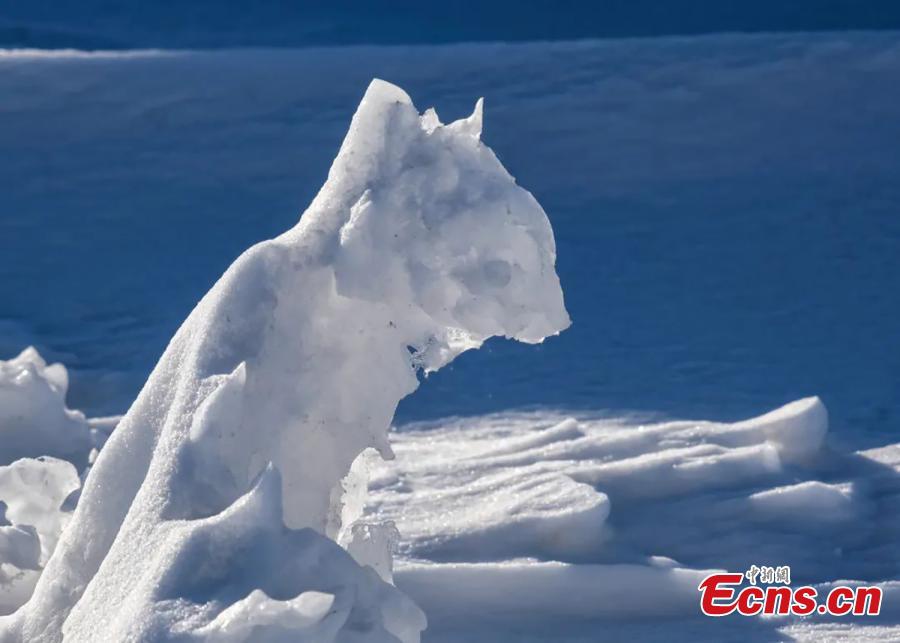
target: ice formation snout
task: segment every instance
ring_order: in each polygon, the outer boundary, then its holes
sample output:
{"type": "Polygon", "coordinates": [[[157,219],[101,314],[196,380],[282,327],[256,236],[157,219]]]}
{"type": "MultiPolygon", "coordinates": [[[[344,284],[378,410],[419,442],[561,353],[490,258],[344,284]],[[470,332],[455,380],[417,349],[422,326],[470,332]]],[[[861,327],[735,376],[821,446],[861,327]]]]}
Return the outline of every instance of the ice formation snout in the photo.
{"type": "Polygon", "coordinates": [[[218,640],[415,641],[425,622],[419,608],[369,567],[359,565],[332,540],[342,523],[342,481],[357,455],[370,446],[390,458],[387,431],[398,401],[418,387],[416,370],[433,371],[493,335],[537,343],[569,325],[556,272],[552,227],[537,201],[516,183],[480,139],[482,116],[480,101],[471,117],[443,126],[432,109],[421,116],[401,89],[376,79],[363,98],[323,188],[294,228],[241,254],[177,331],[138,397],[102,451],[86,481],[79,503],[28,604],[0,622],[0,641],[57,641],[207,639],[218,640]]]}

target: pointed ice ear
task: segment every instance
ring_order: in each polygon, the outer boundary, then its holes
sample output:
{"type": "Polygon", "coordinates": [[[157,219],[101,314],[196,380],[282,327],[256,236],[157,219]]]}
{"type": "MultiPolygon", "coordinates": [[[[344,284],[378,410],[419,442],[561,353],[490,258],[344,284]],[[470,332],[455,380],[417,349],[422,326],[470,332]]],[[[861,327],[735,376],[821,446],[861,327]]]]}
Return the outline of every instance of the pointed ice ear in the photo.
{"type": "Polygon", "coordinates": [[[255,522],[261,524],[276,524],[281,522],[283,515],[282,478],[279,470],[270,460],[252,483],[250,490],[222,512],[223,515],[239,512],[256,516],[255,522]]]}
{"type": "Polygon", "coordinates": [[[479,98],[475,105],[473,112],[468,118],[457,120],[449,126],[463,134],[467,134],[479,141],[482,133],[483,119],[483,98],[479,98]]]}
{"type": "Polygon", "coordinates": [[[361,193],[361,189],[355,190],[339,182],[346,180],[351,182],[358,188],[364,188],[367,181],[377,172],[380,157],[387,144],[387,128],[397,110],[404,112],[409,122],[417,121],[418,114],[409,96],[401,88],[377,78],[372,80],[353,117],[347,134],[329,173],[329,181],[340,183],[336,188],[337,192],[353,192],[347,195],[351,203],[356,201],[361,193]]]}
{"type": "Polygon", "coordinates": [[[343,143],[340,154],[350,151],[357,153],[371,153],[384,145],[385,129],[389,121],[393,109],[399,105],[411,111],[415,111],[410,98],[402,89],[388,82],[375,78],[370,83],[352,119],[349,131],[343,143]]]}
{"type": "Polygon", "coordinates": [[[357,110],[356,115],[362,119],[370,118],[369,114],[372,112],[381,112],[387,105],[400,103],[403,104],[412,104],[410,97],[403,89],[389,82],[377,78],[373,78],[366,91],[357,110]]]}
{"type": "Polygon", "coordinates": [[[421,115],[420,120],[423,128],[426,132],[430,133],[442,124],[438,115],[434,107],[430,107],[421,115]]]}

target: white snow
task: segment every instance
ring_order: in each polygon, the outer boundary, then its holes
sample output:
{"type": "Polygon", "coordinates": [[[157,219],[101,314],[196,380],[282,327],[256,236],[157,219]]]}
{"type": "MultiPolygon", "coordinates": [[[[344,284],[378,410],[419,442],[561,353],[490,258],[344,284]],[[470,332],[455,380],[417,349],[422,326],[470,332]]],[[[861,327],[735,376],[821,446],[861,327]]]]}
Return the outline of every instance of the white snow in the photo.
{"type": "MultiPolygon", "coordinates": [[[[818,618],[822,631],[798,620],[706,619],[699,615],[697,585],[712,570],[744,571],[752,565],[791,565],[793,582],[829,585],[840,579],[883,581],[900,576],[900,557],[894,549],[900,537],[900,488],[895,449],[847,454],[834,451],[824,441],[829,421],[821,400],[808,397],[751,420],[729,424],[687,421],[642,423],[625,418],[583,417],[576,419],[545,412],[505,414],[406,427],[392,437],[396,460],[371,463],[370,497],[366,512],[370,520],[395,521],[400,533],[395,581],[428,613],[430,640],[591,640],[590,633],[602,630],[609,639],[673,640],[674,627],[680,640],[774,640],[789,635],[812,640],[835,625],[818,618]]],[[[898,629],[883,629],[880,640],[896,638],[898,629]]],[[[879,624],[895,624],[890,615],[879,624]]]]}
{"type": "Polygon", "coordinates": [[[62,364],[47,364],[34,347],[29,347],[16,357],[6,361],[0,360],[0,466],[24,457],[53,456],[85,464],[92,444],[89,424],[81,412],[66,408],[65,398],[68,387],[68,372],[62,364]]]}
{"type": "MultiPolygon", "coordinates": [[[[64,623],[51,617],[65,613],[65,602],[53,590],[84,569],[80,547],[91,548],[90,524],[70,531],[42,583],[44,591],[15,616],[1,621],[3,641],[54,640],[61,630],[72,640],[165,639],[236,641],[417,640],[428,619],[428,641],[589,641],[600,630],[610,639],[677,640],[822,640],[894,640],[898,633],[900,558],[894,547],[900,536],[900,445],[845,454],[827,445],[828,414],[821,400],[807,397],[753,419],[731,424],[597,416],[570,417],[549,411],[476,417],[403,427],[389,440],[396,459],[384,462],[372,449],[359,451],[348,472],[325,496],[329,504],[315,529],[285,529],[284,494],[303,490],[283,488],[280,470],[271,463],[249,482],[247,490],[218,511],[209,509],[213,491],[235,489],[234,462],[257,460],[262,427],[240,428],[233,421],[245,417],[250,370],[242,365],[199,403],[182,436],[159,457],[186,452],[162,469],[171,477],[158,481],[173,502],[148,507],[152,478],[147,477],[122,523],[129,540],[115,540],[106,556],[117,555],[114,565],[103,561],[64,623]],[[752,565],[791,565],[793,582],[814,584],[823,592],[848,579],[850,584],[878,582],[886,591],[882,615],[876,619],[705,619],[698,615],[697,585],[713,569],[740,571],[752,565]],[[84,611],[83,600],[97,601],[84,611]]],[[[25,458],[0,468],[0,612],[9,613],[27,600],[70,516],[80,482],[75,466],[61,459],[25,458]]],[[[80,521],[99,516],[106,477],[120,474],[115,462],[129,457],[126,417],[99,459],[79,511],[80,521]]],[[[88,420],[98,446],[117,420],[88,420]]],[[[53,369],[31,369],[50,387],[53,369]]],[[[284,416],[288,426],[302,432],[304,425],[284,416]]],[[[30,350],[28,364],[43,363],[30,350]]],[[[345,425],[335,444],[351,432],[345,425]]]]}
{"type": "Polygon", "coordinates": [[[819,522],[845,521],[854,515],[853,483],[829,484],[814,480],[778,487],[752,494],[749,498],[755,511],[766,518],[789,521],[802,514],[805,521],[819,522]]]}
{"type": "MultiPolygon", "coordinates": [[[[394,439],[397,462],[374,464],[371,479],[372,503],[378,519],[395,521],[403,536],[407,554],[449,560],[476,555],[489,560],[499,555],[532,556],[562,560],[588,556],[617,560],[641,538],[653,539],[652,525],[636,522],[634,528],[648,533],[622,536],[620,527],[614,541],[606,522],[618,499],[632,508],[662,504],[653,511],[667,512],[672,499],[774,479],[786,472],[799,453],[810,459],[820,450],[827,425],[827,412],[819,399],[809,397],[750,421],[729,424],[666,423],[644,426],[620,426],[607,422],[579,422],[571,418],[537,431],[530,417],[499,429],[488,424],[460,425],[399,433],[394,439]]],[[[774,503],[755,496],[747,509],[771,509],[774,503]]],[[[718,520],[731,520],[741,507],[735,506],[718,520]]],[[[648,550],[647,556],[667,553],[648,550]]]]}
{"type": "Polygon", "coordinates": [[[296,227],[273,240],[256,245],[237,259],[179,329],[138,397],[94,462],[74,515],[26,605],[0,625],[1,640],[162,640],[182,638],[414,641],[426,623],[419,609],[384,579],[391,575],[385,552],[391,533],[380,528],[342,525],[344,494],[351,514],[359,512],[354,473],[345,489],[340,483],[359,454],[369,447],[390,458],[387,431],[398,401],[417,388],[416,370],[433,371],[495,334],[535,344],[569,326],[555,269],[555,247],[549,222],[534,197],[518,186],[481,140],[482,105],[468,118],[443,126],[433,111],[420,116],[402,89],[374,80],[362,101],[325,184],[296,227]],[[329,537],[340,537],[342,526],[352,555],[380,569],[361,566],[329,537]]]}
{"type": "Polygon", "coordinates": [[[80,411],[66,408],[65,397],[68,386],[68,372],[62,364],[48,364],[32,346],[12,359],[0,362],[0,614],[10,614],[28,599],[43,568],[53,551],[60,533],[71,512],[71,507],[63,507],[67,498],[81,486],[78,469],[86,467],[91,447],[100,445],[105,434],[93,426],[80,411]]]}
{"type": "MultiPolygon", "coordinates": [[[[268,466],[248,493],[214,516],[175,521],[130,591],[153,599],[152,619],[142,606],[119,605],[118,622],[105,631],[125,632],[138,623],[143,637],[222,641],[334,640],[359,629],[374,639],[388,631],[401,640],[415,640],[425,621],[416,604],[428,615],[428,641],[591,641],[599,630],[610,640],[823,640],[896,640],[898,611],[900,559],[893,546],[900,537],[900,448],[896,445],[858,453],[837,452],[824,441],[828,414],[820,400],[810,397],[748,421],[731,424],[683,421],[641,423],[638,419],[563,415],[547,411],[479,417],[404,427],[390,437],[397,459],[386,462],[366,451],[353,462],[346,519],[364,516],[339,533],[349,552],[314,531],[281,528],[281,485],[276,467],[268,466]],[[752,564],[791,565],[793,582],[815,584],[823,593],[846,578],[853,584],[879,582],[886,592],[882,617],[857,619],[706,619],[698,615],[698,583],[711,569],[743,570],[752,564]],[[385,583],[392,580],[415,604],[385,583]],[[366,476],[371,479],[364,509],[366,476]]],[[[63,490],[51,501],[32,497],[39,484],[14,489],[0,472],[0,488],[13,489],[18,520],[29,502],[42,517],[61,502],[63,490]]],[[[27,526],[18,533],[20,560],[37,557],[27,526]]],[[[68,463],[47,461],[70,469],[69,486],[77,488],[77,477],[68,463]]],[[[85,631],[75,631],[73,640],[91,640],[85,631]]]]}
{"type": "Polygon", "coordinates": [[[81,485],[76,468],[69,462],[50,457],[21,459],[0,468],[0,614],[10,614],[28,599],[43,568],[55,548],[59,536],[71,513],[71,508],[65,502],[81,485]]]}

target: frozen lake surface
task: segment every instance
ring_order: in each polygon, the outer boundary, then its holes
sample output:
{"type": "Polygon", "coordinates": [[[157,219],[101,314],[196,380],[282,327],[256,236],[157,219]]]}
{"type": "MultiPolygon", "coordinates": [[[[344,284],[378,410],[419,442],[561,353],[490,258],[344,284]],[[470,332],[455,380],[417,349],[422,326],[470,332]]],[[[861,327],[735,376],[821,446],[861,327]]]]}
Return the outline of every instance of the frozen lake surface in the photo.
{"type": "Polygon", "coordinates": [[[112,54],[0,53],[0,357],[9,358],[30,342],[71,369],[70,405],[94,415],[124,412],[181,320],[240,250],[291,225],[320,185],[357,101],[373,75],[400,83],[422,107],[434,104],[445,121],[468,113],[475,98],[484,95],[489,108],[484,137],[514,175],[544,204],[556,232],[560,274],[574,326],[536,349],[496,340],[435,375],[399,409],[400,422],[534,406],[596,411],[606,409],[734,421],[807,395],[820,395],[831,411],[833,435],[863,447],[881,444],[878,434],[893,434],[900,414],[900,348],[897,327],[900,274],[900,114],[897,107],[900,46],[896,33],[681,38],[573,43],[112,54]]]}

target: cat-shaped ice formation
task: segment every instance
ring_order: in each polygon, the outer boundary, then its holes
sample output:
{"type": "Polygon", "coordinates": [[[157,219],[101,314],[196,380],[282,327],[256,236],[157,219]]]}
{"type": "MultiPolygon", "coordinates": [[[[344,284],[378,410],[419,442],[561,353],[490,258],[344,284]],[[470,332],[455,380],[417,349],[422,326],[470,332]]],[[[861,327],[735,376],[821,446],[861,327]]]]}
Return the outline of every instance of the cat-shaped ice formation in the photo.
{"type": "Polygon", "coordinates": [[[14,615],[0,620],[1,641],[178,640],[275,640],[290,633],[291,640],[415,640],[425,623],[417,607],[367,567],[359,566],[331,540],[341,522],[341,482],[356,456],[369,446],[390,457],[387,432],[398,401],[417,388],[416,369],[436,370],[462,352],[498,335],[534,343],[569,326],[555,269],[555,245],[549,221],[537,201],[516,183],[481,139],[482,103],[469,118],[443,126],[432,109],[420,115],[402,89],[376,79],[363,98],[323,188],[294,228],[243,253],[206,295],[177,332],[138,397],[106,445],[85,484],[80,502],[30,601],[14,615]]]}

